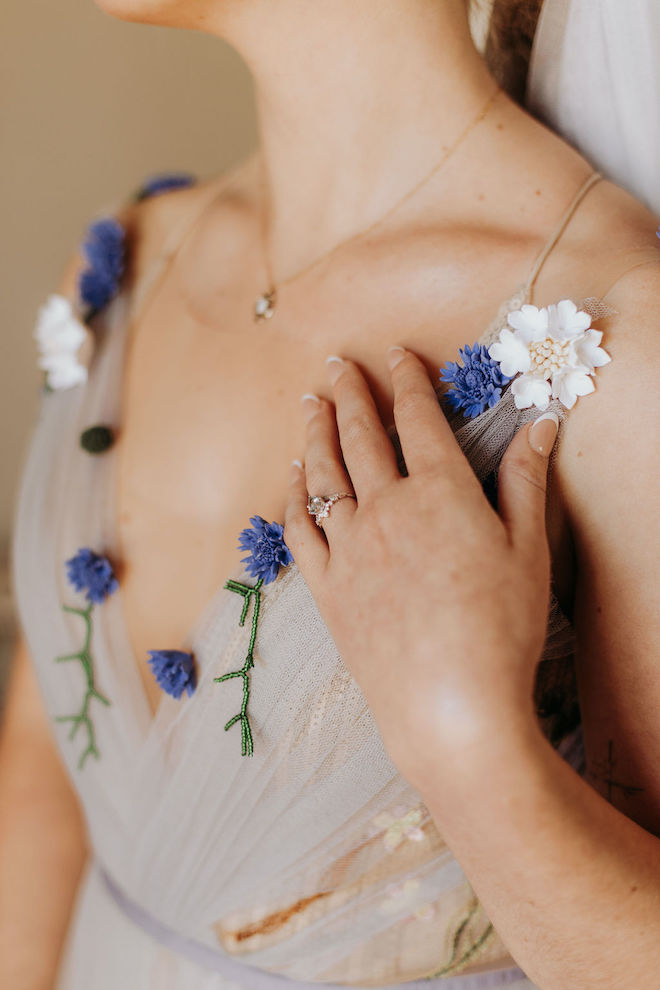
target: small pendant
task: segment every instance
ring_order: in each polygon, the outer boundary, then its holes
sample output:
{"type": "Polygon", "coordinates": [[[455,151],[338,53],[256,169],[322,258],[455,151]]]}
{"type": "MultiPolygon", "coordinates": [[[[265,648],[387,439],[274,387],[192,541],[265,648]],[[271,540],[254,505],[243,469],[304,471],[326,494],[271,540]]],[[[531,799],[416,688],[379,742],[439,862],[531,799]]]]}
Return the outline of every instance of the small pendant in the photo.
{"type": "Polygon", "coordinates": [[[257,300],[254,307],[254,318],[256,322],[266,319],[270,319],[274,314],[276,302],[276,289],[274,288],[268,292],[261,295],[257,300]]]}

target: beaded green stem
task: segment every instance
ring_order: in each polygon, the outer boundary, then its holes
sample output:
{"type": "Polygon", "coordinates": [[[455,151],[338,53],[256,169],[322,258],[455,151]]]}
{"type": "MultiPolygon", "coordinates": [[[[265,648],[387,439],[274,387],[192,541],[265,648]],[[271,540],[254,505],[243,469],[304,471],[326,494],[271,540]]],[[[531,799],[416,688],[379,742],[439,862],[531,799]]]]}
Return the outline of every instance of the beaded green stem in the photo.
{"type": "Polygon", "coordinates": [[[243,677],[243,700],[240,712],[229,720],[224,727],[226,732],[236,721],[241,721],[242,755],[253,756],[253,742],[247,712],[247,707],[249,696],[249,680],[248,671],[254,666],[253,653],[257,630],[261,600],[261,594],[260,589],[263,583],[263,579],[259,579],[254,587],[229,579],[223,587],[242,595],[244,599],[239,625],[244,626],[247,615],[250,599],[254,599],[251,633],[245,663],[240,670],[227,673],[214,679],[215,682],[220,682],[236,677],[243,677]]]}
{"type": "Polygon", "coordinates": [[[92,755],[98,759],[100,755],[96,745],[94,728],[88,713],[90,701],[94,697],[109,707],[111,702],[97,690],[94,684],[93,669],[93,662],[90,649],[92,627],[91,622],[91,614],[93,607],[93,602],[85,609],[80,609],[63,605],[63,610],[81,616],[85,622],[86,628],[86,633],[84,645],[79,652],[55,657],[56,662],[77,660],[81,663],[87,682],[87,686],[81,709],[79,713],[63,716],[57,716],[55,720],[59,722],[72,722],[72,727],[68,739],[73,739],[80,726],[85,725],[88,735],[88,744],[81,756],[77,767],[81,770],[88,756],[92,755]]]}

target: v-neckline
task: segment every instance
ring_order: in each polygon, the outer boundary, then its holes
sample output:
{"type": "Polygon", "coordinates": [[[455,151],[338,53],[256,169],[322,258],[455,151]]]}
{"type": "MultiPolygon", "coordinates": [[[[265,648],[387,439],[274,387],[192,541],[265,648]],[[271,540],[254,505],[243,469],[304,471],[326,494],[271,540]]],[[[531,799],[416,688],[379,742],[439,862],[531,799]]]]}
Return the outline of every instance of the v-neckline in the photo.
{"type": "MultiPolygon", "coordinates": [[[[141,285],[124,293],[124,311],[120,313],[120,326],[109,327],[104,323],[104,331],[114,333],[121,332],[121,351],[114,381],[118,390],[115,405],[116,412],[114,426],[116,438],[109,452],[108,476],[107,481],[110,491],[107,509],[106,533],[110,544],[120,556],[117,562],[120,569],[123,565],[122,542],[119,521],[119,508],[118,487],[120,476],[120,452],[124,429],[125,388],[129,349],[132,341],[131,331],[135,322],[136,288],[145,288],[141,285]]],[[[134,676],[139,687],[146,728],[144,735],[145,740],[151,736],[160,724],[166,697],[164,692],[156,708],[152,711],[150,699],[140,671],[140,664],[148,661],[139,659],[133,643],[125,605],[122,580],[113,595],[127,650],[134,668],[134,676]]],[[[509,309],[518,307],[528,300],[529,292],[528,281],[521,282],[515,291],[501,303],[496,314],[476,342],[480,344],[488,344],[509,309]]],[[[194,631],[223,587],[224,582],[215,589],[198,610],[182,641],[190,643],[194,631]]],[[[177,700],[179,704],[194,703],[195,695],[195,691],[191,696],[183,696],[177,700]]],[[[156,276],[156,283],[146,301],[151,302],[162,279],[156,276]]],[[[164,262],[161,255],[154,259],[154,266],[145,277],[152,277],[156,264],[164,262]]],[[[180,643],[171,645],[172,649],[183,648],[180,643]]],[[[144,315],[144,308],[139,308],[139,316],[144,315]]]]}
{"type": "MultiPolygon", "coordinates": [[[[135,321],[136,300],[141,302],[144,291],[144,280],[152,279],[154,270],[165,261],[165,272],[156,275],[155,288],[147,285],[147,303],[152,301],[157,290],[172,261],[178,256],[190,230],[194,227],[208,204],[215,200],[219,186],[223,187],[224,179],[222,175],[217,183],[212,183],[208,196],[203,198],[202,209],[195,212],[191,222],[185,219],[182,236],[175,230],[172,251],[166,250],[156,257],[144,276],[131,288],[126,290],[126,309],[123,315],[121,356],[116,380],[119,393],[115,406],[120,443],[123,436],[124,420],[124,392],[128,351],[132,336],[129,332],[135,321]]],[[[500,305],[496,314],[477,340],[479,344],[488,346],[501,326],[505,325],[506,313],[532,301],[535,280],[545,260],[588,189],[603,176],[594,169],[582,183],[548,238],[527,276],[500,305]]],[[[121,583],[116,593],[117,603],[126,642],[139,686],[149,736],[160,721],[164,701],[163,697],[153,712],[132,642],[123,597],[121,583]]],[[[119,469],[118,445],[111,449],[111,462],[109,474],[111,519],[107,522],[114,548],[121,549],[118,510],[119,504],[118,495],[119,469]]],[[[189,641],[192,634],[218,593],[217,589],[198,612],[185,638],[189,641]]],[[[444,390],[441,384],[436,390],[440,396],[444,390]]],[[[144,308],[137,307],[139,316],[143,315],[144,308]]],[[[168,237],[166,248],[171,243],[168,237]]]]}
{"type": "MultiPolygon", "coordinates": [[[[129,291],[124,298],[125,308],[118,327],[104,328],[122,334],[120,358],[117,363],[114,381],[118,390],[115,405],[116,412],[114,426],[116,438],[110,450],[107,482],[110,493],[106,509],[107,517],[106,530],[110,544],[118,555],[117,565],[120,570],[124,567],[123,541],[119,524],[119,508],[120,454],[124,431],[125,389],[127,365],[132,336],[130,332],[135,322],[134,292],[129,291]]],[[[116,612],[122,627],[122,637],[134,669],[134,677],[139,689],[146,728],[144,734],[145,741],[153,735],[160,723],[165,704],[169,705],[167,692],[162,691],[156,709],[152,711],[150,698],[142,678],[140,664],[147,664],[146,656],[141,660],[135,648],[127,615],[122,580],[113,595],[116,612]]],[[[225,582],[216,588],[197,612],[182,641],[190,642],[192,635],[225,582]]],[[[194,701],[197,686],[190,697],[184,693],[176,702],[180,705],[194,701]]],[[[184,649],[180,642],[167,648],[184,649]]],[[[154,260],[154,267],[163,260],[160,256],[154,260]]],[[[156,277],[155,290],[160,283],[160,278],[156,277]]],[[[139,309],[139,316],[143,315],[145,309],[139,309]]],[[[154,298],[150,293],[147,302],[154,298]]],[[[153,276],[153,268],[149,274],[153,276]]]]}

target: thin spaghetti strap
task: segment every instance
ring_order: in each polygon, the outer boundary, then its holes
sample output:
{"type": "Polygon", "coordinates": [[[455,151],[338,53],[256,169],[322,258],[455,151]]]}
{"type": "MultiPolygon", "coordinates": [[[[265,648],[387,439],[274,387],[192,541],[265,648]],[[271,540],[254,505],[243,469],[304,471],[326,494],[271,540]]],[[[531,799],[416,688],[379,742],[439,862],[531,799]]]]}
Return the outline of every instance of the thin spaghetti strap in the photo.
{"type": "Polygon", "coordinates": [[[151,296],[192,232],[208,208],[235,177],[235,172],[222,174],[218,180],[211,183],[194,210],[169,230],[160,252],[151,262],[137,284],[133,286],[130,293],[129,310],[130,321],[135,321],[143,309],[146,298],[151,296]]]}
{"type": "Polygon", "coordinates": [[[657,256],[635,263],[617,276],[600,298],[603,300],[607,297],[614,287],[627,275],[632,271],[647,265],[660,264],[660,255],[656,247],[654,250],[657,256]]]}
{"type": "Polygon", "coordinates": [[[589,189],[604,176],[598,171],[593,171],[581,185],[563,214],[536,260],[524,285],[525,289],[525,298],[531,302],[535,282],[545,261],[556,244],[579,204],[589,189]]]}
{"type": "Polygon", "coordinates": [[[230,179],[234,178],[234,175],[222,174],[220,178],[211,184],[195,210],[191,211],[193,215],[184,217],[181,223],[176,225],[169,231],[161,252],[163,256],[171,257],[178,252],[207,209],[227,186],[230,179]]]}

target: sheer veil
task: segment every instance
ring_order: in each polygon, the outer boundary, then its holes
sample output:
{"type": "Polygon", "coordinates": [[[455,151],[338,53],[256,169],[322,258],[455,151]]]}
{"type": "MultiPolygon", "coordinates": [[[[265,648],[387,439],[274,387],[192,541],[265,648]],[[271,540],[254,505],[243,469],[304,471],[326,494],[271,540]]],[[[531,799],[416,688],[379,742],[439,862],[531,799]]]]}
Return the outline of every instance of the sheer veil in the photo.
{"type": "Polygon", "coordinates": [[[599,171],[625,189],[660,215],[660,0],[544,0],[532,44],[525,102],[530,111],[545,121],[588,158],[599,171]]]}
{"type": "Polygon", "coordinates": [[[476,46],[500,80],[535,115],[577,148],[602,174],[624,188],[654,212],[660,214],[660,0],[523,0],[518,9],[508,0],[471,0],[469,7],[471,32],[476,46]],[[502,19],[510,30],[510,21],[516,22],[512,37],[506,39],[504,53],[495,39],[502,19]],[[494,65],[490,51],[495,50],[494,65]]]}

